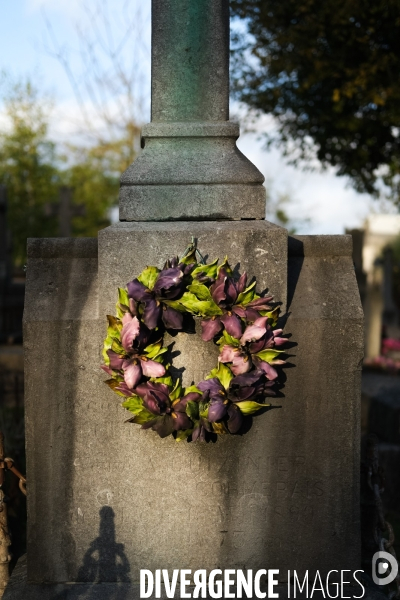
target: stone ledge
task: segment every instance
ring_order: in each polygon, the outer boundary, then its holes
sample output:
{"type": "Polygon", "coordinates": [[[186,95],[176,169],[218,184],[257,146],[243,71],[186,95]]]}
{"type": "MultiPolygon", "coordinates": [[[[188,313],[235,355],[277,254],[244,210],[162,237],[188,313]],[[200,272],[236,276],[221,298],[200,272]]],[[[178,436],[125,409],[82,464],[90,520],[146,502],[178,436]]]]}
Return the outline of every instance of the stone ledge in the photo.
{"type": "Polygon", "coordinates": [[[239,124],[234,122],[226,121],[217,121],[215,122],[186,122],[170,123],[152,122],[145,125],[142,129],[142,138],[171,137],[234,137],[236,140],[239,136],[240,132],[239,124]]]}
{"type": "Polygon", "coordinates": [[[61,258],[65,259],[84,258],[97,258],[98,253],[97,238],[29,238],[27,244],[27,251],[28,259],[45,258],[61,258]]]}
{"type": "Polygon", "coordinates": [[[300,235],[298,236],[289,236],[288,249],[289,256],[305,256],[309,257],[338,256],[343,256],[352,257],[352,235],[300,235]]]}

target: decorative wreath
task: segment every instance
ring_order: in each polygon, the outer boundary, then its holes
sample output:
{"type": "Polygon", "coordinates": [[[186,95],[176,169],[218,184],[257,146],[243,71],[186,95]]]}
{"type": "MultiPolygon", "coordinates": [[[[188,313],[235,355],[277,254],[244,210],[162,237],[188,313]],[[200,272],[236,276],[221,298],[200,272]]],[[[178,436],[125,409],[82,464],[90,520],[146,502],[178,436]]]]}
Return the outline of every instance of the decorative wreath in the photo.
{"type": "Polygon", "coordinates": [[[177,441],[208,441],[217,439],[216,435],[240,433],[245,417],[272,406],[265,403],[265,397],[277,395],[274,388],[279,376],[275,366],[286,362],[278,357],[285,351],[279,349],[287,340],[281,336],[283,329],[276,329],[280,308],[271,304],[272,296],[262,297],[255,292],[256,280],[247,285],[247,273],[236,277],[226,259],[219,265],[218,260],[206,265],[195,246],[191,243],[181,259],[167,260],[162,270],[154,266],[147,267],[140,275],[118,291],[117,317],[108,315],[108,328],[103,350],[104,364],[101,368],[112,377],[104,383],[125,399],[122,405],[134,415],[127,421],[139,424],[145,429],[153,429],[163,438],[171,434],[177,441]],[[172,361],[168,356],[168,347],[164,346],[165,332],[185,331],[187,318],[201,318],[202,336],[203,341],[214,341],[220,348],[217,366],[201,381],[183,389],[179,379],[174,380],[171,374],[172,361]]]}

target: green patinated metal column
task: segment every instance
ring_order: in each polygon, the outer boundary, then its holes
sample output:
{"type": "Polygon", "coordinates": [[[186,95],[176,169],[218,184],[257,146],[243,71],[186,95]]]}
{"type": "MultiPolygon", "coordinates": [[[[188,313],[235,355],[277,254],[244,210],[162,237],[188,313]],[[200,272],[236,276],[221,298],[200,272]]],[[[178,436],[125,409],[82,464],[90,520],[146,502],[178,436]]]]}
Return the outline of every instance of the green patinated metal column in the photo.
{"type": "Polygon", "coordinates": [[[152,43],[152,122],[203,121],[228,121],[229,115],[229,0],[153,0],[152,43]]]}
{"type": "Polygon", "coordinates": [[[265,219],[265,190],[263,186],[264,177],[258,170],[236,147],[236,140],[239,136],[239,125],[229,121],[229,0],[152,0],[152,121],[142,129],[143,152],[121,177],[120,204],[120,221],[213,220],[265,219]]]}

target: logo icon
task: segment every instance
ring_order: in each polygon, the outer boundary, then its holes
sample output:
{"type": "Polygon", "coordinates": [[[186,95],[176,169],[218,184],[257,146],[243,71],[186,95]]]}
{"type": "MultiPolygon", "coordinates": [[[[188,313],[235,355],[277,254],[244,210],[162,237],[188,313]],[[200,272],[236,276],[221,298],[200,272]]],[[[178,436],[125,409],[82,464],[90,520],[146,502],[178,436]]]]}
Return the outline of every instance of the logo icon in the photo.
{"type": "Polygon", "coordinates": [[[395,558],[390,553],[383,551],[379,551],[374,554],[372,561],[372,577],[375,584],[382,586],[389,584],[394,581],[398,574],[398,564],[395,558]]]}

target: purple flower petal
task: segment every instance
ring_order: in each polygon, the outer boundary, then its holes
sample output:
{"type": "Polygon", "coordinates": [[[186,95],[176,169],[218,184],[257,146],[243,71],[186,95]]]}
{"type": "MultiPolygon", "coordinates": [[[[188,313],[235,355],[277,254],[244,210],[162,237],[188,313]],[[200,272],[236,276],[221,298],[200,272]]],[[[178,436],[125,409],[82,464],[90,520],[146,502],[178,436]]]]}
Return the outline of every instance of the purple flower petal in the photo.
{"type": "Polygon", "coordinates": [[[271,331],[267,330],[266,334],[256,341],[249,344],[248,348],[252,355],[256,353],[269,348],[273,348],[274,344],[274,339],[271,331]]]}
{"type": "Polygon", "coordinates": [[[171,415],[173,419],[173,426],[174,430],[183,430],[192,428],[193,424],[189,417],[185,413],[181,412],[173,412],[171,415]]]}
{"type": "Polygon", "coordinates": [[[162,290],[166,290],[174,286],[179,285],[183,276],[182,271],[178,268],[168,268],[161,271],[153,288],[153,291],[158,295],[162,290]]]}
{"type": "Polygon", "coordinates": [[[221,321],[219,317],[215,317],[217,318],[213,318],[201,322],[202,332],[202,340],[209,341],[213,339],[213,337],[221,331],[222,327],[221,321]]]}
{"type": "Polygon", "coordinates": [[[260,319],[260,313],[255,309],[246,307],[245,314],[245,315],[247,322],[252,323],[254,323],[259,317],[260,319]]]}
{"type": "Polygon", "coordinates": [[[242,318],[245,318],[246,316],[246,311],[243,307],[236,305],[232,307],[232,311],[237,315],[242,318]]]}
{"type": "Polygon", "coordinates": [[[275,346],[280,346],[284,344],[288,341],[287,338],[278,337],[274,337],[274,340],[275,346]]]}
{"type": "Polygon", "coordinates": [[[181,401],[186,403],[190,401],[193,402],[198,402],[201,400],[202,396],[202,395],[196,392],[190,392],[184,396],[181,400],[181,401]]]}
{"type": "Polygon", "coordinates": [[[278,375],[277,371],[270,365],[266,362],[261,360],[256,360],[257,357],[254,357],[254,361],[258,368],[264,371],[265,374],[268,380],[272,381],[276,379],[277,379],[278,375]]]}
{"type": "Polygon", "coordinates": [[[110,361],[110,365],[111,369],[116,370],[120,370],[123,368],[123,364],[125,360],[126,359],[122,358],[112,350],[108,350],[107,353],[108,356],[110,361]]]}
{"type": "Polygon", "coordinates": [[[228,345],[224,345],[220,354],[219,359],[218,357],[219,362],[225,363],[229,362],[233,362],[235,355],[238,351],[238,349],[228,345]]]}
{"type": "Polygon", "coordinates": [[[214,422],[218,421],[222,419],[226,416],[227,412],[227,404],[224,403],[224,400],[212,400],[209,407],[208,412],[208,419],[210,422],[214,422]]]}
{"type": "Polygon", "coordinates": [[[232,278],[228,276],[226,279],[225,289],[226,291],[226,305],[228,306],[232,306],[234,305],[236,301],[238,296],[238,292],[235,283],[232,278]]]}
{"type": "Polygon", "coordinates": [[[140,396],[143,400],[147,397],[151,397],[151,393],[156,393],[158,397],[163,404],[169,404],[169,390],[167,385],[161,383],[157,383],[148,381],[148,382],[138,385],[135,390],[135,393],[140,396]]]}
{"type": "Polygon", "coordinates": [[[202,429],[201,425],[199,425],[193,430],[192,435],[192,442],[194,442],[198,440],[202,429]]]}
{"type": "Polygon", "coordinates": [[[149,377],[163,377],[166,371],[163,365],[155,361],[141,357],[140,362],[142,370],[144,376],[149,377]]]}
{"type": "Polygon", "coordinates": [[[249,386],[247,387],[241,387],[233,388],[229,390],[228,395],[229,399],[233,402],[237,402],[241,401],[246,400],[252,397],[256,394],[256,387],[249,386]]]}
{"type": "Polygon", "coordinates": [[[128,292],[128,297],[132,298],[137,301],[146,302],[151,296],[149,290],[137,279],[135,279],[127,284],[128,292]]]}
{"type": "Polygon", "coordinates": [[[273,296],[266,296],[268,297],[260,298],[256,299],[250,302],[247,306],[248,307],[263,307],[267,305],[272,299],[273,301],[273,296]]]}
{"type": "MultiPolygon", "coordinates": [[[[154,414],[164,414],[170,411],[170,401],[168,396],[162,391],[156,387],[154,387],[158,384],[152,384],[151,388],[148,388],[148,393],[145,394],[143,398],[143,403],[148,410],[154,414]]],[[[142,386],[138,386],[135,391],[137,394],[137,389],[142,386]]]]}
{"type": "Polygon", "coordinates": [[[239,280],[236,285],[237,290],[238,294],[242,293],[245,289],[247,284],[247,273],[245,272],[240,276],[239,280]]]}
{"type": "Polygon", "coordinates": [[[227,426],[228,429],[231,434],[236,434],[239,430],[243,422],[243,415],[239,409],[235,404],[230,404],[227,411],[228,415],[227,426]]]}
{"type": "Polygon", "coordinates": [[[129,308],[132,315],[137,317],[138,315],[138,307],[137,303],[133,298],[129,298],[129,308]]]}
{"type": "Polygon", "coordinates": [[[142,376],[142,370],[139,364],[135,361],[130,364],[124,371],[124,379],[126,384],[129,389],[135,388],[139,382],[142,376]]]}
{"type": "Polygon", "coordinates": [[[166,415],[161,418],[155,420],[153,426],[152,424],[152,429],[157,432],[160,437],[164,438],[172,434],[174,430],[173,425],[173,420],[170,415],[166,415]]]}
{"type": "Polygon", "coordinates": [[[133,342],[139,334],[140,326],[139,320],[135,317],[131,317],[130,313],[126,313],[122,319],[123,327],[121,333],[121,342],[124,349],[128,352],[132,351],[133,342]]]}
{"type": "Polygon", "coordinates": [[[256,320],[253,324],[248,326],[240,340],[243,346],[246,342],[253,342],[260,339],[267,331],[267,327],[266,327],[268,319],[267,317],[261,317],[256,320]]]}
{"type": "Polygon", "coordinates": [[[240,319],[236,315],[232,313],[226,313],[220,318],[222,323],[223,323],[228,334],[232,336],[237,339],[241,338],[242,332],[242,327],[240,319]]]}
{"type": "Polygon", "coordinates": [[[155,329],[159,322],[161,314],[162,308],[159,302],[158,302],[152,298],[146,302],[144,311],[143,316],[143,320],[147,327],[151,330],[155,329]]]}
{"type": "Polygon", "coordinates": [[[226,274],[224,275],[222,268],[219,272],[217,279],[214,284],[210,287],[210,291],[213,299],[215,303],[219,305],[225,301],[226,297],[225,288],[226,278],[226,274]]]}
{"type": "Polygon", "coordinates": [[[168,306],[163,305],[162,315],[162,319],[166,328],[168,329],[181,330],[183,326],[183,315],[174,309],[168,306]]]}
{"type": "Polygon", "coordinates": [[[231,372],[236,376],[247,373],[252,367],[252,362],[247,355],[238,355],[233,362],[231,366],[231,372]]]}
{"type": "Polygon", "coordinates": [[[185,412],[185,410],[186,406],[189,401],[194,402],[198,402],[201,400],[202,396],[201,394],[195,392],[191,392],[183,397],[177,402],[173,404],[173,408],[175,412],[185,412]]]}
{"type": "Polygon", "coordinates": [[[113,374],[113,370],[109,367],[106,365],[101,365],[101,369],[107,373],[108,375],[112,376],[113,374]]]}
{"type": "Polygon", "coordinates": [[[201,391],[205,392],[209,392],[211,397],[217,396],[225,393],[223,386],[217,378],[212,378],[207,380],[201,381],[197,386],[201,391]]]}
{"type": "Polygon", "coordinates": [[[128,397],[133,395],[131,391],[128,387],[125,381],[121,382],[120,382],[118,386],[115,388],[116,390],[121,392],[122,393],[126,396],[128,396],[128,397]]]}
{"type": "Polygon", "coordinates": [[[263,376],[263,372],[258,369],[242,375],[237,376],[231,380],[231,386],[235,385],[238,386],[243,387],[256,384],[263,376]]]}
{"type": "Polygon", "coordinates": [[[231,370],[234,375],[239,375],[245,373],[249,371],[252,365],[252,363],[247,354],[236,348],[232,348],[231,346],[225,345],[223,348],[218,360],[223,363],[232,363],[231,370]]]}

